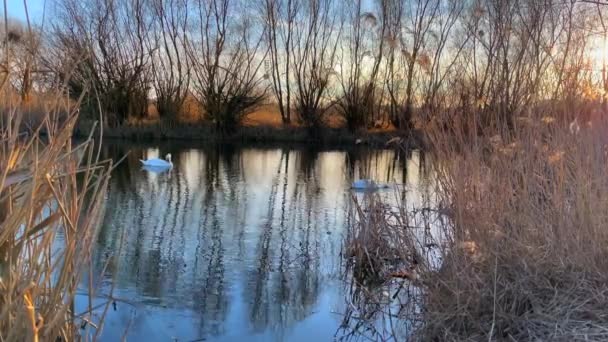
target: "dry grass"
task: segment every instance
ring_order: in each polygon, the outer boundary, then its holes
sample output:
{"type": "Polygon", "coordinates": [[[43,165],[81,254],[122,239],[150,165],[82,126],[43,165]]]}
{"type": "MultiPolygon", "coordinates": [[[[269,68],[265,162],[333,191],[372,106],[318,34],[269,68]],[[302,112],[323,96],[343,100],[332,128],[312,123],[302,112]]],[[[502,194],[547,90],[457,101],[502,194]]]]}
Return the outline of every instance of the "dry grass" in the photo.
{"type": "MultiPolygon", "coordinates": [[[[2,106],[0,131],[0,341],[66,341],[94,339],[99,330],[78,330],[82,321],[92,322],[89,327],[100,323],[101,318],[92,316],[93,309],[91,301],[86,312],[74,312],[74,302],[78,285],[90,259],[95,236],[102,217],[105,191],[108,183],[111,162],[101,162],[90,138],[74,147],[72,133],[77,117],[76,112],[69,113],[59,121],[59,113],[64,113],[60,105],[40,113],[39,125],[32,127],[23,123],[25,105],[7,100],[2,106]],[[40,139],[40,131],[46,131],[46,138],[40,139]]],[[[94,296],[92,287],[88,295],[94,296]]]]}
{"type": "MultiPolygon", "coordinates": [[[[0,341],[58,341],[95,340],[101,331],[103,313],[94,317],[93,310],[94,287],[90,284],[88,309],[83,312],[75,312],[75,301],[77,289],[89,263],[98,227],[103,216],[105,197],[112,161],[99,161],[100,149],[95,147],[90,136],[80,144],[74,145],[72,138],[82,97],[76,100],[69,98],[65,86],[47,84],[36,75],[34,83],[40,82],[52,88],[43,93],[37,92],[22,97],[9,81],[0,84],[0,341]]],[[[37,58],[37,50],[28,51],[21,57],[12,55],[10,44],[3,47],[0,69],[6,70],[5,76],[10,79],[19,75],[12,67],[13,58],[37,58]]]]}
{"type": "Polygon", "coordinates": [[[450,204],[453,213],[450,244],[443,250],[443,264],[439,271],[427,273],[424,325],[420,335],[425,339],[457,340],[470,339],[565,340],[587,339],[602,340],[608,339],[608,316],[604,311],[608,298],[608,228],[608,151],[607,120],[599,120],[576,136],[546,115],[541,118],[522,119],[515,130],[473,135],[454,129],[448,134],[444,131],[430,131],[429,136],[440,163],[437,168],[440,192],[446,202],[450,204]],[[469,248],[456,248],[465,245],[469,248]]]}
{"type": "MultiPolygon", "coordinates": [[[[569,133],[567,126],[545,116],[518,121],[514,130],[475,132],[462,128],[477,126],[472,124],[451,125],[448,130],[431,127],[426,133],[436,158],[435,177],[439,202],[448,205],[449,220],[433,220],[435,229],[430,240],[413,227],[414,213],[404,211],[386,210],[369,230],[385,237],[359,248],[378,263],[372,251],[378,256],[401,248],[400,261],[409,273],[402,272],[410,284],[422,290],[418,305],[423,309],[403,316],[417,327],[411,339],[430,341],[497,340],[608,340],[608,315],[605,310],[608,300],[608,168],[608,120],[602,118],[576,135],[569,133]],[[413,268],[411,255],[422,256],[413,268]]],[[[361,237],[361,222],[366,220],[358,220],[354,229],[361,237]]],[[[383,208],[371,201],[360,207],[383,208]]],[[[384,270],[384,276],[396,274],[384,270]]]]}
{"type": "Polygon", "coordinates": [[[387,221],[389,213],[386,206],[378,195],[370,192],[365,192],[359,198],[356,194],[352,196],[355,211],[352,216],[356,221],[349,231],[347,248],[345,254],[348,261],[348,266],[352,267],[353,278],[358,284],[372,284],[381,282],[386,278],[388,265],[395,261],[399,262],[405,259],[403,253],[404,249],[394,242],[395,236],[387,221]]]}
{"type": "MultiPolygon", "coordinates": [[[[287,126],[282,121],[278,105],[270,103],[266,103],[245,116],[239,126],[246,127],[265,127],[282,128],[287,126]]],[[[182,124],[197,124],[204,123],[206,119],[206,115],[201,110],[199,105],[193,97],[187,97],[182,111],[178,117],[178,122],[182,124]]],[[[150,103],[147,110],[147,116],[144,118],[129,118],[126,124],[135,126],[152,125],[159,123],[159,118],[157,110],[154,104],[150,103]]],[[[346,128],[346,121],[341,114],[334,110],[329,112],[324,121],[324,127],[332,129],[346,128]]],[[[393,132],[397,131],[396,127],[390,123],[378,123],[366,130],[371,133],[393,132]]],[[[296,117],[288,127],[303,127],[303,125],[296,117]]]]}
{"type": "MultiPolygon", "coordinates": [[[[286,126],[282,120],[278,105],[269,103],[260,106],[251,113],[247,114],[243,119],[240,125],[243,127],[266,127],[281,128],[286,126]]],[[[184,108],[178,119],[179,123],[195,124],[205,122],[206,116],[200,109],[198,104],[194,98],[188,97],[186,101],[184,108]]],[[[148,108],[148,117],[144,119],[129,120],[128,124],[153,124],[158,122],[158,114],[155,106],[151,103],[148,108]]],[[[346,127],[346,122],[339,114],[334,112],[326,117],[325,128],[342,128],[346,127]]],[[[373,132],[390,131],[394,131],[394,127],[390,126],[386,127],[374,127],[373,132]]],[[[303,127],[302,123],[296,118],[288,127],[303,127]]]]}
{"type": "Polygon", "coordinates": [[[248,114],[243,120],[242,125],[248,127],[263,126],[276,127],[282,127],[283,125],[280,112],[278,106],[276,105],[265,104],[256,109],[253,113],[248,114]]]}
{"type": "Polygon", "coordinates": [[[67,113],[76,108],[74,103],[59,93],[53,91],[45,92],[33,92],[28,98],[27,102],[23,102],[19,93],[10,87],[6,87],[2,92],[2,98],[0,101],[0,109],[5,115],[14,111],[18,111],[20,116],[21,127],[31,131],[42,126],[44,131],[44,122],[49,115],[54,115],[53,120],[58,121],[65,120],[67,113]]]}
{"type": "Polygon", "coordinates": [[[345,311],[340,331],[341,337],[354,340],[399,341],[408,338],[420,317],[422,276],[437,268],[437,255],[434,250],[435,239],[441,235],[432,229],[433,224],[440,222],[444,217],[440,212],[427,207],[413,210],[408,208],[407,200],[394,195],[400,193],[405,189],[400,188],[395,192],[374,192],[354,193],[353,198],[353,209],[344,252],[346,263],[345,279],[348,285],[345,311]]]}

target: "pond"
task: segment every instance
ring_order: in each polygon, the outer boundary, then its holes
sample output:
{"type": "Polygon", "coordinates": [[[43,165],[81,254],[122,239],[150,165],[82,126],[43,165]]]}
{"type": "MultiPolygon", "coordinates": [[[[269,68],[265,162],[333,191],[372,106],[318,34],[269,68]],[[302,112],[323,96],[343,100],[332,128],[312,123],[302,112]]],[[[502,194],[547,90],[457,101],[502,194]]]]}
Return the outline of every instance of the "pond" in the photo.
{"type": "MultiPolygon", "coordinates": [[[[111,292],[115,301],[106,314],[101,341],[118,341],[124,336],[133,341],[327,341],[342,337],[341,326],[348,303],[348,286],[344,283],[342,250],[352,204],[350,185],[353,180],[366,176],[382,182],[404,184],[412,203],[424,200],[425,157],[416,151],[376,150],[364,147],[347,150],[300,146],[287,147],[223,145],[201,146],[172,144],[158,145],[135,145],[108,141],[103,148],[104,156],[117,160],[126,155],[126,159],[114,169],[106,201],[106,211],[94,254],[92,278],[99,301],[111,292]],[[174,167],[170,172],[158,173],[142,170],[139,160],[163,155],[172,153],[174,167]]],[[[84,294],[78,297],[77,306],[83,308],[88,299],[84,294]]],[[[403,191],[387,191],[387,196],[405,196],[403,191]]],[[[89,285],[89,277],[82,282],[83,293],[89,285]]]]}

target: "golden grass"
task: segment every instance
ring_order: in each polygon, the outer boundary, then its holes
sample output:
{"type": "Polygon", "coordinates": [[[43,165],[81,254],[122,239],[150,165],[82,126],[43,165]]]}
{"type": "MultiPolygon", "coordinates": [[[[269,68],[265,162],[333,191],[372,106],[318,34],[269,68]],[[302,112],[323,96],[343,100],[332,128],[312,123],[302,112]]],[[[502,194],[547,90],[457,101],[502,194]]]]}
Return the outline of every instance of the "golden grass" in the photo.
{"type": "Polygon", "coordinates": [[[265,104],[256,109],[253,113],[248,114],[243,120],[242,125],[246,127],[265,126],[273,127],[277,128],[283,126],[279,109],[277,105],[265,104]]]}
{"type": "Polygon", "coordinates": [[[423,240],[411,223],[413,214],[402,208],[398,211],[385,209],[380,201],[369,201],[361,206],[367,210],[381,210],[370,226],[368,213],[354,227],[357,236],[383,236],[363,249],[367,256],[399,254],[401,267],[414,267],[416,278],[407,282],[423,291],[417,304],[422,310],[403,317],[416,326],[412,339],[426,341],[503,340],[608,340],[608,315],[605,310],[608,300],[608,157],[608,120],[603,117],[574,136],[568,128],[545,115],[538,118],[531,117],[525,124],[517,124],[513,130],[499,129],[476,134],[463,127],[474,127],[476,123],[432,127],[426,132],[435,160],[436,193],[448,210],[441,210],[443,220],[433,221],[439,230],[429,244],[428,236],[423,240]],[[428,254],[430,244],[439,256],[431,259],[420,257],[428,254]]]}
{"type": "Polygon", "coordinates": [[[74,103],[61,94],[54,91],[44,92],[33,92],[28,98],[26,102],[22,101],[20,94],[12,88],[6,87],[2,92],[2,98],[0,101],[0,106],[5,113],[17,110],[20,116],[21,125],[30,130],[34,130],[42,125],[49,114],[54,116],[53,120],[65,119],[65,114],[77,108],[74,103]]]}
{"type": "MultiPolygon", "coordinates": [[[[3,102],[17,104],[23,116],[23,120],[28,127],[32,128],[40,125],[48,113],[53,112],[60,113],[62,117],[68,112],[78,108],[75,102],[67,100],[61,93],[50,91],[46,93],[33,92],[30,96],[28,103],[22,103],[17,92],[11,90],[10,101],[3,102]]],[[[241,127],[252,128],[260,127],[277,129],[286,128],[303,128],[304,126],[295,113],[292,113],[292,123],[285,125],[282,120],[278,105],[271,103],[266,103],[244,117],[241,123],[241,127]]],[[[172,125],[179,124],[194,125],[205,123],[207,119],[205,113],[201,111],[199,103],[192,95],[188,95],[178,116],[176,122],[171,123],[172,125]]],[[[155,104],[152,100],[148,105],[146,117],[129,117],[125,123],[129,126],[151,126],[160,124],[160,118],[155,104]]],[[[347,125],[346,120],[336,110],[330,110],[324,118],[324,128],[335,129],[345,129],[347,125]]],[[[398,131],[394,125],[386,120],[378,121],[363,131],[371,134],[394,133],[398,131]]]]}
{"type": "MultiPolygon", "coordinates": [[[[270,103],[261,106],[244,117],[241,123],[242,127],[270,127],[274,128],[291,127],[304,127],[294,112],[291,124],[285,125],[282,120],[278,105],[270,103]]],[[[188,97],[185,102],[184,107],[178,118],[179,123],[194,124],[204,122],[206,116],[200,109],[198,104],[194,98],[188,97]]],[[[148,116],[145,118],[130,118],[127,124],[136,125],[140,125],[157,124],[159,120],[158,113],[154,104],[148,105],[148,116]]],[[[326,128],[346,128],[346,120],[338,113],[334,111],[327,114],[324,119],[326,128]]],[[[380,123],[366,130],[370,133],[394,132],[397,130],[395,126],[388,122],[384,123],[380,123]]]]}
{"type": "MultiPolygon", "coordinates": [[[[79,313],[74,311],[74,301],[80,280],[89,262],[97,229],[102,218],[105,192],[108,184],[111,161],[101,162],[91,138],[78,145],[73,145],[72,134],[77,117],[75,112],[67,113],[60,121],[58,113],[62,112],[59,105],[40,114],[39,125],[32,128],[23,123],[25,105],[7,100],[3,105],[0,126],[0,254],[0,341],[72,341],[79,338],[86,340],[96,335],[97,331],[79,331],[79,322],[86,321],[99,324],[92,316],[93,307],[90,300],[88,311],[79,313]],[[47,136],[42,140],[39,133],[43,129],[47,136]]],[[[94,296],[92,287],[89,294],[94,296]]]]}
{"type": "Polygon", "coordinates": [[[438,168],[441,193],[454,212],[450,244],[444,251],[443,267],[437,272],[428,272],[423,338],[456,340],[465,339],[572,340],[580,339],[601,340],[608,338],[608,318],[603,309],[608,303],[608,288],[604,285],[608,279],[608,188],[607,121],[599,122],[575,136],[546,116],[510,131],[503,130],[498,139],[489,133],[474,136],[457,130],[448,135],[444,132],[430,132],[431,141],[441,163],[438,168]],[[452,247],[465,242],[475,243],[476,257],[452,247]]]}

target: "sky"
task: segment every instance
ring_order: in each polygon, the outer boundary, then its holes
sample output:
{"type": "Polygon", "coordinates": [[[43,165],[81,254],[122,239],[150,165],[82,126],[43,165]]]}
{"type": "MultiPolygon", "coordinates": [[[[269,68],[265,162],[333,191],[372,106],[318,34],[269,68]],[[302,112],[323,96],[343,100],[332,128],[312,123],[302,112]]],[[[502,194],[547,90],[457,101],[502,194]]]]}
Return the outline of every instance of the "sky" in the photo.
{"type": "MultiPolygon", "coordinates": [[[[31,20],[33,24],[40,24],[43,17],[44,9],[46,3],[47,16],[52,4],[56,0],[25,0],[31,20]]],[[[7,0],[9,18],[20,20],[25,22],[26,16],[24,6],[24,0],[7,0]]],[[[365,10],[373,10],[372,0],[365,0],[364,3],[365,10]]],[[[2,15],[2,19],[4,16],[4,10],[2,6],[0,6],[0,12],[2,15]]]]}
{"type": "MultiPolygon", "coordinates": [[[[45,2],[46,2],[47,9],[53,0],[25,0],[28,10],[30,18],[33,24],[39,24],[43,17],[45,2]]],[[[18,19],[16,20],[25,21],[26,17],[25,13],[24,0],[7,0],[7,10],[9,18],[18,19]]],[[[4,10],[2,6],[0,6],[0,13],[2,13],[2,18],[4,15],[4,10]]]]}

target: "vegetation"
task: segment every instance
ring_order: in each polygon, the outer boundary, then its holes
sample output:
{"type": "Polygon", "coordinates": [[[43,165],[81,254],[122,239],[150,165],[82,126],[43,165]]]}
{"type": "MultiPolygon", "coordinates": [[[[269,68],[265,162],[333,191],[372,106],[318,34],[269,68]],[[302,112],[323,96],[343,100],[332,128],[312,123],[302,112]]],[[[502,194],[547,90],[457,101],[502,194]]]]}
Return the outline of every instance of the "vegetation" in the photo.
{"type": "MultiPolygon", "coordinates": [[[[359,312],[355,316],[372,321],[383,314],[388,321],[394,318],[394,311],[373,301],[369,284],[388,284],[397,288],[391,299],[406,291],[408,300],[399,304],[398,314],[409,327],[409,338],[422,341],[499,340],[606,340],[608,320],[602,309],[606,303],[606,217],[605,213],[607,129],[605,55],[595,61],[590,53],[598,30],[605,38],[604,5],[573,2],[475,2],[474,7],[448,7],[457,18],[451,30],[462,39],[457,50],[461,57],[450,61],[465,68],[428,79],[428,83],[413,83],[424,88],[422,105],[412,107],[422,113],[422,122],[416,123],[422,131],[435,166],[432,171],[436,199],[427,207],[412,210],[404,199],[395,205],[374,193],[357,198],[345,254],[352,271],[359,312]],[[447,85],[454,87],[452,95],[441,90],[447,85]]],[[[435,71],[432,61],[418,63],[435,71]]],[[[391,320],[389,334],[399,335],[391,320]]],[[[357,322],[357,329],[365,330],[369,325],[357,322]]],[[[423,26],[429,15],[417,23],[423,26]]]]}
{"type": "Polygon", "coordinates": [[[423,215],[412,211],[403,203],[395,209],[373,195],[358,203],[357,224],[353,226],[348,247],[358,283],[373,278],[381,282],[390,277],[404,278],[405,286],[422,291],[413,297],[422,311],[404,311],[403,316],[415,325],[414,339],[425,340],[511,339],[516,340],[605,340],[608,321],[603,313],[606,295],[606,245],[608,241],[605,210],[607,187],[605,172],[608,142],[604,133],[608,123],[605,119],[585,128],[584,134],[572,135],[568,129],[561,127],[550,116],[543,119],[516,123],[516,133],[472,134],[462,129],[475,123],[456,125],[448,131],[434,129],[427,131],[437,164],[433,171],[438,201],[423,215]],[[399,260],[397,269],[390,269],[396,265],[385,260],[399,260]]]}
{"type": "MultiPolygon", "coordinates": [[[[109,177],[109,164],[96,161],[92,141],[87,141],[78,146],[72,146],[71,133],[77,117],[71,113],[57,129],[51,128],[51,115],[46,116],[47,139],[41,140],[37,134],[42,127],[37,127],[27,139],[19,133],[19,123],[23,116],[18,109],[2,107],[2,166],[1,184],[2,198],[0,216],[2,231],[0,238],[0,303],[3,309],[0,313],[0,336],[7,340],[75,340],[79,333],[79,322],[91,321],[95,325],[92,305],[84,312],[75,312],[74,303],[80,280],[91,256],[96,231],[102,217],[105,191],[109,177]]],[[[94,295],[92,287],[89,294],[94,295]]]]}
{"type": "Polygon", "coordinates": [[[70,308],[82,263],[88,259],[92,234],[99,211],[109,165],[97,163],[90,141],[73,150],[69,138],[79,112],[109,128],[148,120],[154,107],[162,123],[179,121],[190,98],[200,115],[213,124],[217,135],[234,134],[248,115],[269,102],[277,105],[283,125],[301,124],[314,132],[327,124],[328,115],[340,115],[351,132],[390,125],[406,131],[414,129],[421,131],[436,162],[435,177],[438,208],[426,208],[440,219],[423,241],[411,221],[417,216],[404,205],[392,209],[378,197],[369,194],[356,204],[355,219],[346,250],[356,282],[368,284],[396,276],[420,291],[419,304],[424,310],[411,310],[409,320],[417,326],[413,336],[423,340],[502,339],[606,339],[608,320],[602,310],[606,302],[605,227],[607,142],[606,95],[608,88],[605,13],[608,9],[602,2],[549,0],[477,1],[433,0],[375,0],[368,6],[365,1],[299,0],[60,0],[48,30],[12,27],[5,17],[1,80],[4,92],[3,123],[3,229],[0,236],[1,280],[0,332],[9,338],[21,334],[72,337],[75,314],[70,308]],[[64,94],[67,99],[44,111],[37,124],[22,125],[24,109],[34,95],[64,94]],[[48,258],[57,227],[65,230],[66,252],[60,264],[48,258]],[[37,134],[44,129],[49,141],[41,142],[37,134]],[[24,142],[19,135],[24,129],[32,134],[24,142]],[[57,284],[50,275],[61,274],[57,284]],[[91,190],[86,197],[77,190],[91,190]]]}
{"type": "MultiPolygon", "coordinates": [[[[100,331],[91,328],[102,323],[102,314],[93,315],[92,298],[83,312],[76,312],[75,300],[80,281],[89,264],[98,226],[103,215],[105,195],[112,161],[101,161],[92,139],[87,139],[76,146],[72,141],[72,134],[77,118],[78,101],[72,106],[57,98],[36,104],[31,96],[37,86],[32,76],[39,61],[39,34],[28,25],[25,30],[9,26],[6,19],[3,34],[4,42],[0,68],[4,72],[0,90],[0,263],[0,339],[33,341],[94,339],[100,331]],[[37,111],[35,119],[31,116],[32,110],[37,111]]],[[[64,83],[57,82],[44,91],[50,94],[66,94],[64,83]]],[[[92,283],[88,294],[94,299],[94,287],[92,283]]]]}
{"type": "Polygon", "coordinates": [[[542,119],[516,123],[514,133],[479,136],[468,134],[457,128],[451,131],[450,139],[442,132],[430,133],[431,140],[438,157],[445,161],[436,171],[442,201],[449,204],[451,211],[451,224],[443,226],[443,235],[448,237],[442,253],[442,264],[439,269],[425,274],[424,287],[427,292],[423,304],[427,310],[423,317],[426,322],[420,333],[423,339],[512,338],[519,340],[574,340],[586,336],[593,340],[605,340],[608,321],[601,308],[605,305],[606,277],[605,248],[607,241],[605,206],[606,202],[606,177],[605,173],[607,140],[604,133],[608,122],[604,117],[596,121],[581,134],[574,135],[547,116],[542,119]]]}
{"type": "Polygon", "coordinates": [[[115,0],[60,0],[45,26],[28,33],[15,22],[7,45],[12,53],[24,56],[13,67],[11,85],[25,97],[69,76],[69,92],[73,99],[86,91],[80,108],[84,118],[96,120],[101,113],[105,128],[158,120],[172,125],[203,120],[211,122],[221,134],[232,134],[248,115],[264,105],[275,106],[283,124],[311,127],[327,126],[329,117],[341,117],[345,126],[353,132],[373,128],[395,127],[404,132],[420,128],[446,112],[452,113],[452,119],[464,115],[476,116],[481,127],[508,125],[511,130],[517,117],[535,115],[546,108],[571,103],[576,106],[563,111],[556,120],[572,121],[579,99],[597,99],[602,94],[606,77],[603,73],[604,5],[578,1],[509,1],[395,0],[351,1],[345,7],[333,0],[215,0],[205,1],[115,0]]]}

